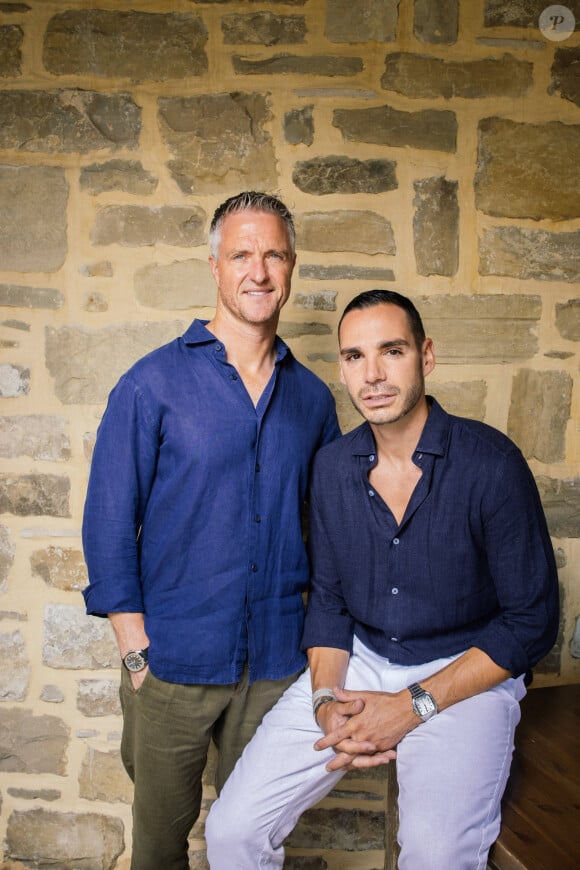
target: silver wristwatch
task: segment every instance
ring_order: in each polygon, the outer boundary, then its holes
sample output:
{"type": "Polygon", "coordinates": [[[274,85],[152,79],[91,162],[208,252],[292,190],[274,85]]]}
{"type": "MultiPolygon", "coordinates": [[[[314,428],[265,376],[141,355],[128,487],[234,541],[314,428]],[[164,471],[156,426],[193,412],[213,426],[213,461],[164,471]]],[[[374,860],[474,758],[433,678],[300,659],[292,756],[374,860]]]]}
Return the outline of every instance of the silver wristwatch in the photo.
{"type": "Polygon", "coordinates": [[[133,650],[128,652],[123,658],[123,664],[128,671],[134,673],[142,671],[148,664],[148,648],[141,650],[133,650]]]}
{"type": "Polygon", "coordinates": [[[418,683],[413,683],[408,688],[412,697],[412,703],[414,712],[421,718],[423,722],[427,721],[438,713],[437,705],[432,695],[421,687],[418,683]]]}

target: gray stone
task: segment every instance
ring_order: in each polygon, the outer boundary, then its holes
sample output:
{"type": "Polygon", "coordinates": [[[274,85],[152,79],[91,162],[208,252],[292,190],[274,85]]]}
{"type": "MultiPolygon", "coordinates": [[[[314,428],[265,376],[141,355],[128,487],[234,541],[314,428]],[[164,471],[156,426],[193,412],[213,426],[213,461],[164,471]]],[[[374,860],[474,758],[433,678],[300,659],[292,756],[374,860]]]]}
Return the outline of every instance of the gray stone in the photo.
{"type": "Polygon", "coordinates": [[[5,591],[9,573],[14,562],[15,546],[10,529],[7,526],[0,524],[0,593],[5,591]]]}
{"type": "Polygon", "coordinates": [[[4,78],[15,77],[21,75],[23,32],[22,28],[16,25],[6,25],[0,27],[0,78],[4,78]]]}
{"type": "Polygon", "coordinates": [[[105,679],[83,679],[78,681],[77,709],[84,715],[88,717],[99,717],[122,714],[119,695],[119,680],[105,679]]]}
{"type": "Polygon", "coordinates": [[[153,207],[112,205],[99,210],[91,234],[91,242],[96,245],[118,244],[126,247],[152,246],[158,243],[176,246],[188,247],[200,245],[206,241],[205,228],[206,213],[200,208],[163,206],[153,207]]]}
{"type": "Polygon", "coordinates": [[[83,309],[90,313],[100,313],[108,310],[109,306],[107,299],[100,292],[93,292],[86,295],[83,302],[83,309]]]}
{"type": "Polygon", "coordinates": [[[436,398],[448,413],[481,421],[485,420],[486,408],[487,386],[486,381],[455,382],[436,383],[430,380],[427,391],[436,398]]]}
{"type": "Polygon", "coordinates": [[[361,160],[335,155],[296,162],[292,175],[292,181],[301,191],[314,195],[321,195],[359,193],[380,193],[397,189],[396,165],[393,161],[380,159],[361,160]]]}
{"type": "Polygon", "coordinates": [[[457,42],[459,10],[459,0],[414,0],[414,35],[424,43],[451,45],[457,42]]]}
{"type": "Polygon", "coordinates": [[[32,473],[34,474],[0,474],[0,513],[6,512],[19,516],[41,516],[70,517],[69,501],[70,487],[70,481],[68,477],[49,474],[32,473]]]}
{"type": "Polygon", "coordinates": [[[385,105],[375,107],[351,109],[336,109],[333,114],[333,126],[340,128],[344,140],[399,147],[406,147],[447,152],[456,152],[457,120],[454,112],[429,109],[412,112],[401,111],[385,105]]]}
{"type": "Polygon", "coordinates": [[[46,327],[46,365],[55,382],[55,394],[65,404],[92,404],[105,402],[108,394],[119,378],[135,361],[153,349],[166,343],[182,332],[184,324],[175,321],[154,323],[121,323],[95,330],[66,326],[58,328],[46,327]]]}
{"type": "Polygon", "coordinates": [[[123,822],[118,818],[95,813],[66,813],[50,811],[40,808],[26,811],[14,810],[9,817],[6,836],[5,859],[21,862],[21,866],[45,869],[58,867],[62,870],[110,870],[117,865],[117,859],[125,847],[123,822]]]}
{"type": "Polygon", "coordinates": [[[85,277],[93,278],[96,277],[113,277],[114,272],[113,267],[111,262],[107,260],[102,260],[91,263],[85,264],[79,268],[79,273],[85,277]]]}
{"type": "Polygon", "coordinates": [[[579,74],[580,52],[580,47],[558,48],[554,55],[554,61],[551,69],[552,83],[547,90],[551,94],[558,93],[563,98],[580,107],[580,78],[579,74]]]}
{"type": "MultiPolygon", "coordinates": [[[[506,2],[506,0],[485,0],[484,7],[484,26],[489,27],[495,27],[508,26],[526,28],[537,28],[540,15],[551,4],[545,0],[517,0],[517,2],[506,2]]],[[[571,9],[576,8],[576,27],[578,28],[580,12],[576,0],[569,0],[564,5],[571,9]]]]}
{"type": "Polygon", "coordinates": [[[30,369],[19,365],[0,364],[0,398],[17,398],[28,394],[30,387],[30,369]]]}
{"type": "MultiPolygon", "coordinates": [[[[32,152],[66,153],[70,152],[83,153],[98,150],[116,150],[122,148],[134,148],[138,147],[141,124],[140,110],[129,94],[117,93],[107,94],[81,90],[64,89],[55,91],[0,91],[0,148],[32,152]]],[[[29,182],[25,187],[34,189],[34,185],[29,182]]]]}
{"type": "Polygon", "coordinates": [[[84,433],[83,438],[83,452],[86,460],[90,464],[92,457],[96,440],[96,432],[91,432],[89,433],[84,433]]]}
{"type": "Polygon", "coordinates": [[[52,17],[48,23],[44,37],[43,59],[46,69],[53,74],[62,75],[72,74],[110,78],[129,78],[134,81],[181,79],[204,74],[209,66],[205,50],[207,31],[202,19],[188,14],[158,14],[133,11],[108,11],[97,9],[67,10],[52,17]]]}
{"type": "Polygon", "coordinates": [[[119,751],[104,752],[88,746],[82,765],[79,777],[79,797],[89,800],[104,801],[108,803],[131,803],[133,796],[133,785],[122,765],[119,751]]]}
{"type": "Polygon", "coordinates": [[[40,288],[7,284],[0,284],[0,305],[5,307],[26,308],[51,309],[58,309],[62,307],[64,299],[63,295],[60,291],[50,288],[40,288]]]}
{"type": "Polygon", "coordinates": [[[389,42],[396,39],[399,0],[345,0],[327,0],[326,5],[325,36],[333,43],[389,42]]]}
{"type": "Polygon", "coordinates": [[[319,291],[319,292],[308,294],[298,292],[293,295],[293,302],[295,306],[309,310],[336,311],[336,301],[337,291],[319,291]]]}
{"type": "Polygon", "coordinates": [[[448,99],[456,97],[473,99],[493,97],[510,97],[524,96],[533,85],[533,66],[531,62],[522,61],[507,53],[501,59],[489,58],[473,61],[449,61],[427,56],[401,52],[388,55],[386,59],[386,68],[381,80],[381,87],[414,98],[422,97],[431,99],[441,97],[448,99]]]}
{"type": "Polygon", "coordinates": [[[265,124],[271,119],[266,95],[235,93],[200,95],[188,97],[164,97],[159,99],[159,123],[163,141],[174,157],[168,164],[171,174],[182,192],[189,194],[221,193],[225,190],[248,189],[266,190],[278,187],[276,160],[271,136],[265,124]]]}
{"type": "MultiPolygon", "coordinates": [[[[68,187],[64,172],[61,168],[37,166],[0,166],[0,259],[3,269],[24,272],[32,271],[51,272],[58,270],[63,265],[67,252],[66,208],[68,196],[68,187]]],[[[0,90],[0,114],[3,95],[0,90]]],[[[0,120],[0,139],[2,139],[2,125],[0,120]]]]}
{"type": "Polygon", "coordinates": [[[442,177],[417,180],[414,184],[415,195],[413,203],[415,210],[413,221],[414,249],[418,274],[423,276],[438,275],[451,277],[457,273],[459,259],[459,207],[457,197],[458,183],[442,177]]]}
{"type": "Polygon", "coordinates": [[[57,546],[50,546],[43,549],[34,551],[30,558],[31,569],[33,573],[41,577],[47,586],[67,591],[83,590],[88,582],[87,571],[82,551],[76,549],[57,546]]]}
{"type": "Polygon", "coordinates": [[[285,860],[284,865],[284,870],[327,870],[328,864],[322,856],[300,856],[288,855],[285,860]]]}
{"type": "Polygon", "coordinates": [[[576,616],[574,633],[570,642],[569,647],[571,656],[575,658],[580,658],[580,616],[576,616]]]}
{"type": "Polygon", "coordinates": [[[303,144],[309,146],[314,142],[314,123],[313,119],[312,106],[307,106],[300,109],[296,109],[284,114],[284,134],[285,140],[291,144],[303,144]]]}
{"type": "Polygon", "coordinates": [[[27,695],[31,670],[24,640],[21,631],[17,630],[9,633],[0,633],[0,701],[23,701],[27,695]]]}
{"type": "Polygon", "coordinates": [[[259,12],[254,14],[242,15],[234,14],[224,15],[221,20],[221,26],[224,44],[253,44],[267,46],[285,44],[304,43],[306,34],[306,22],[304,16],[289,16],[279,15],[268,12],[259,12]]]}
{"type": "Polygon", "coordinates": [[[2,326],[13,329],[30,332],[30,324],[25,322],[13,319],[2,321],[2,326]]]}
{"type": "Polygon", "coordinates": [[[580,282],[580,231],[559,233],[511,226],[509,227],[492,227],[484,231],[479,241],[479,249],[480,261],[479,270],[482,275],[503,275],[528,280],[580,282]]]}
{"type": "Polygon", "coordinates": [[[280,322],[278,330],[278,334],[285,340],[289,340],[307,335],[324,335],[331,334],[331,328],[327,324],[314,322],[302,323],[280,322]]]}
{"type": "Polygon", "coordinates": [[[83,606],[51,604],[45,606],[43,649],[43,664],[58,669],[99,669],[119,666],[119,653],[109,619],[87,616],[83,606]]]}
{"type": "Polygon", "coordinates": [[[30,774],[42,774],[47,773],[66,776],[66,752],[68,747],[70,730],[63,720],[51,715],[34,715],[32,711],[21,707],[0,710],[0,772],[18,772],[30,774]]]}
{"type": "Polygon", "coordinates": [[[285,842],[288,846],[304,849],[333,849],[351,852],[384,849],[385,819],[384,812],[380,812],[363,809],[344,809],[340,808],[322,809],[310,809],[301,816],[296,827],[285,842]]]}
{"type": "Polygon", "coordinates": [[[580,478],[563,480],[540,476],[536,478],[550,533],[554,538],[580,538],[580,478]]]}
{"type": "Polygon", "coordinates": [[[352,76],[362,71],[364,67],[362,58],[355,57],[320,55],[314,56],[294,55],[283,53],[264,59],[252,60],[239,56],[232,56],[232,66],[236,74],[251,75],[284,75],[293,74],[305,76],[352,76]]]}
{"type": "Polygon", "coordinates": [[[580,298],[568,300],[566,303],[558,303],[556,306],[556,326],[561,336],[566,339],[572,341],[580,342],[580,298]]]}
{"type": "Polygon", "coordinates": [[[395,277],[392,270],[375,267],[339,266],[326,266],[305,264],[299,266],[299,277],[308,280],[351,280],[362,281],[362,280],[379,282],[386,281],[393,281],[395,277]]]}
{"type": "Polygon", "coordinates": [[[48,802],[52,802],[60,799],[62,795],[61,791],[54,789],[44,789],[40,788],[36,789],[14,788],[8,788],[7,792],[9,795],[18,799],[29,800],[42,800],[48,802]]]}
{"type": "Polygon", "coordinates": [[[530,369],[521,369],[513,379],[511,400],[508,418],[508,435],[517,443],[526,459],[534,459],[546,463],[558,462],[565,459],[566,428],[570,417],[572,390],[572,379],[567,373],[554,371],[534,371],[530,369]]]}
{"type": "Polygon", "coordinates": [[[145,170],[139,161],[131,160],[114,159],[104,163],[97,163],[81,168],[80,175],[80,189],[85,190],[92,194],[98,194],[113,191],[121,191],[136,195],[146,195],[151,193],[157,188],[158,180],[154,174],[145,170]]]}
{"type": "Polygon", "coordinates": [[[59,704],[64,702],[65,696],[62,690],[57,686],[53,684],[44,685],[40,694],[40,700],[46,703],[52,703],[59,704]]]}
{"type": "Polygon", "coordinates": [[[424,297],[414,300],[423,318],[427,332],[434,340],[438,361],[443,363],[494,364],[529,359],[537,353],[538,347],[537,329],[541,311],[541,298],[536,296],[489,294],[472,296],[464,295],[433,296],[424,297]]]}
{"type": "Polygon", "coordinates": [[[580,126],[555,122],[534,125],[501,118],[487,118],[480,121],[477,171],[475,179],[476,207],[484,212],[494,216],[540,220],[565,220],[580,217],[580,198],[577,193],[580,186],[580,126]]]}
{"type": "Polygon", "coordinates": [[[148,307],[165,310],[182,310],[194,307],[214,307],[216,303],[216,285],[208,262],[204,260],[191,259],[183,261],[176,261],[167,265],[151,264],[137,270],[134,277],[135,295],[140,304],[148,307]]]}
{"type": "Polygon", "coordinates": [[[28,456],[34,459],[53,461],[67,461],[70,457],[70,442],[67,423],[65,418],[59,416],[37,415],[25,415],[4,416],[0,417],[0,457],[9,458],[20,456],[28,456]]]}
{"type": "Polygon", "coordinates": [[[380,214],[372,211],[358,210],[339,210],[331,212],[308,212],[297,215],[295,219],[297,243],[299,250],[331,252],[340,252],[351,251],[369,254],[384,254],[393,255],[397,252],[391,223],[380,214]]]}

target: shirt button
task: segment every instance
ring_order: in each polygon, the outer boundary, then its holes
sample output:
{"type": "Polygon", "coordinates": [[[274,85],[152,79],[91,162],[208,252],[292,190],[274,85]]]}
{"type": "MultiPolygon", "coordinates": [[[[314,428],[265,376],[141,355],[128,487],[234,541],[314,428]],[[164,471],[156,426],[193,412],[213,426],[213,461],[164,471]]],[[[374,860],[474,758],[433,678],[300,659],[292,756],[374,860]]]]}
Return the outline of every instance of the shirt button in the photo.
{"type": "Polygon", "coordinates": [[[374,497],[375,494],[373,490],[368,490],[368,494],[370,497],[374,497]]]}
{"type": "Polygon", "coordinates": [[[255,521],[256,523],[260,523],[261,521],[261,516],[259,515],[255,515],[255,521]]]}
{"type": "Polygon", "coordinates": [[[254,574],[255,573],[258,571],[258,567],[256,563],[252,563],[251,566],[251,570],[254,574]]]}
{"type": "Polygon", "coordinates": [[[396,637],[392,637],[389,639],[393,642],[397,643],[400,640],[396,637]]]}
{"type": "Polygon", "coordinates": [[[231,374],[231,380],[236,381],[238,380],[238,376],[235,374],[231,374]]]}
{"type": "Polygon", "coordinates": [[[217,352],[221,352],[223,349],[222,345],[218,343],[218,344],[215,345],[215,348],[217,352]]]}
{"type": "Polygon", "coordinates": [[[393,587],[392,589],[392,593],[393,595],[397,595],[399,591],[397,587],[393,587]]]}
{"type": "Polygon", "coordinates": [[[423,456],[422,452],[417,455],[417,459],[418,461],[422,460],[423,456]]]}
{"type": "Polygon", "coordinates": [[[261,471],[261,467],[259,463],[256,463],[255,470],[257,473],[261,471]]]}
{"type": "Polygon", "coordinates": [[[375,458],[375,456],[376,455],[372,454],[367,458],[369,458],[369,462],[374,462],[375,458]]]}
{"type": "Polygon", "coordinates": [[[398,545],[400,543],[400,539],[396,537],[397,538],[394,538],[392,543],[395,545],[398,545]]]}

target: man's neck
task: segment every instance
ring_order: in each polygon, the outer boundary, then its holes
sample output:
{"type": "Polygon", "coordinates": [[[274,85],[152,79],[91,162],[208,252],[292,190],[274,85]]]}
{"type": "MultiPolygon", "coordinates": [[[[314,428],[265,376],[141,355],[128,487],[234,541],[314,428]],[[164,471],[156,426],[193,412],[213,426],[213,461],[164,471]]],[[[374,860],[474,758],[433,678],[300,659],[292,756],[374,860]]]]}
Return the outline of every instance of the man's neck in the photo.
{"type": "Polygon", "coordinates": [[[233,318],[221,316],[216,311],[216,315],[205,327],[224,344],[228,361],[238,372],[255,407],[272,374],[275,362],[275,341],[277,320],[262,324],[245,323],[233,318]]]}
{"type": "Polygon", "coordinates": [[[393,423],[387,423],[380,425],[370,423],[375,441],[378,456],[395,463],[411,461],[422,433],[429,413],[429,405],[424,395],[414,408],[405,416],[393,423]]]}

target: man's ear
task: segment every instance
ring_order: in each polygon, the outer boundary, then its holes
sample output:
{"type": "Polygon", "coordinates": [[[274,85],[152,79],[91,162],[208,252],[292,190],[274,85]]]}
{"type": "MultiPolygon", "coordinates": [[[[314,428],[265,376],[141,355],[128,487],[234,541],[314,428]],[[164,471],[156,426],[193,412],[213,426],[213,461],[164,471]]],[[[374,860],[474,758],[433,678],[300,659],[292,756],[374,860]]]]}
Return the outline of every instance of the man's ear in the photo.
{"type": "Polygon", "coordinates": [[[217,260],[211,255],[208,258],[208,259],[214,280],[217,286],[219,286],[219,272],[217,260]]]}
{"type": "Polygon", "coordinates": [[[428,337],[424,340],[422,349],[423,371],[424,376],[429,375],[433,370],[436,364],[434,346],[432,339],[428,337]]]}

